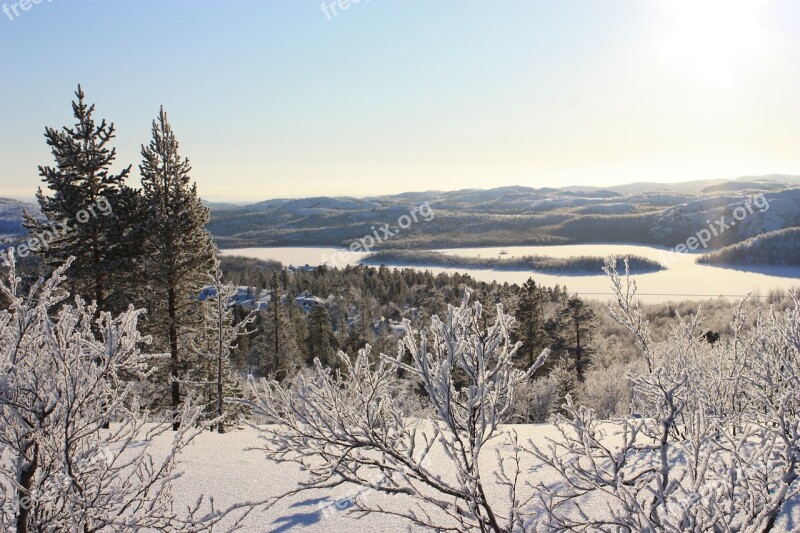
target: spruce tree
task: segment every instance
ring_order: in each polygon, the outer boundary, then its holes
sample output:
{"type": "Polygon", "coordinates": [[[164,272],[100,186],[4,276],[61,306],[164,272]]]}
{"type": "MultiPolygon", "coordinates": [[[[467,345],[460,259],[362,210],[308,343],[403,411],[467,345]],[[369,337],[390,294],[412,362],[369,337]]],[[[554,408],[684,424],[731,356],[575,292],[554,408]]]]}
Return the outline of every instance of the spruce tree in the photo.
{"type": "Polygon", "coordinates": [[[542,289],[536,285],[533,279],[529,278],[519,291],[514,315],[516,320],[514,334],[517,340],[523,343],[517,355],[525,358],[524,366],[529,367],[535,362],[544,347],[543,312],[545,299],[542,289]]]}
{"type": "Polygon", "coordinates": [[[96,302],[98,311],[122,311],[131,299],[124,292],[133,279],[133,257],[138,255],[139,232],[141,228],[133,215],[139,203],[138,192],[124,185],[130,171],[130,165],[116,174],[110,169],[116,158],[116,151],[110,144],[115,135],[114,124],[101,120],[99,124],[94,119],[95,105],[87,104],[84,92],[79,84],[72,106],[75,126],[58,129],[46,127],[45,138],[57,165],[53,166],[39,166],[39,173],[50,194],[39,188],[36,197],[45,220],[38,220],[27,214],[25,225],[31,236],[31,250],[39,256],[46,268],[58,267],[70,257],[75,258],[67,274],[70,292],[96,302]]]}
{"type": "MultiPolygon", "coordinates": [[[[142,297],[149,312],[147,329],[170,353],[170,405],[176,413],[182,401],[180,384],[190,363],[183,360],[187,354],[183,337],[194,327],[191,308],[207,279],[207,274],[216,264],[216,249],[211,235],[205,228],[209,218],[209,209],[204,206],[190,177],[191,167],[188,160],[179,155],[179,145],[162,107],[152,126],[152,139],[149,145],[141,147],[142,161],[140,166],[143,194],[142,218],[148,230],[148,237],[144,245],[142,270],[150,281],[142,297]]],[[[177,418],[173,425],[177,431],[177,418]]]]}
{"type": "Polygon", "coordinates": [[[308,336],[306,340],[308,351],[308,364],[313,364],[314,359],[319,359],[323,366],[336,366],[336,355],[338,348],[338,341],[331,327],[330,317],[325,307],[321,305],[316,305],[311,311],[308,318],[308,336]]]}

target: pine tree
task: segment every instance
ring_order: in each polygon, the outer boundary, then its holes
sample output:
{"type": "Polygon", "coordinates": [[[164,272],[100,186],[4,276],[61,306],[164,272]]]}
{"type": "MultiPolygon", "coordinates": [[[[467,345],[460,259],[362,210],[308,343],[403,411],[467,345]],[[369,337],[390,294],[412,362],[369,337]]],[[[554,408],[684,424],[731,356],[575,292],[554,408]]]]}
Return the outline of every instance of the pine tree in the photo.
{"type": "Polygon", "coordinates": [[[148,146],[142,146],[141,172],[144,202],[142,217],[148,230],[148,237],[144,246],[142,267],[150,282],[143,297],[149,312],[147,328],[170,353],[170,392],[172,409],[177,412],[182,401],[180,387],[188,362],[182,360],[186,355],[181,337],[193,326],[191,308],[215,263],[216,250],[212,237],[205,227],[209,219],[209,210],[203,204],[189,175],[191,169],[188,159],[180,158],[178,142],[162,108],[152,126],[152,140],[148,146]]]}
{"type": "Polygon", "coordinates": [[[548,376],[554,385],[555,389],[555,401],[552,405],[553,412],[561,413],[565,412],[563,406],[568,395],[574,400],[577,387],[577,383],[575,367],[570,362],[566,353],[556,357],[552,368],[548,376]]]}
{"type": "Polygon", "coordinates": [[[341,349],[350,356],[354,356],[362,349],[366,346],[367,342],[360,334],[357,328],[353,327],[350,327],[341,349]]]}
{"type": "Polygon", "coordinates": [[[332,329],[329,315],[325,307],[321,305],[316,305],[312,310],[308,318],[308,336],[306,340],[308,348],[308,365],[313,364],[314,359],[318,359],[323,366],[333,366],[337,363],[335,355],[338,349],[338,342],[332,329]]]}
{"type": "Polygon", "coordinates": [[[575,371],[579,382],[583,382],[585,378],[585,372],[594,349],[589,345],[589,339],[595,319],[595,314],[591,308],[577,296],[573,296],[567,302],[565,307],[561,310],[560,314],[565,324],[564,334],[569,351],[573,358],[575,371]]]}
{"type": "Polygon", "coordinates": [[[239,339],[252,333],[250,327],[255,320],[255,312],[251,312],[241,320],[234,320],[235,310],[230,304],[237,291],[236,285],[223,283],[221,270],[218,265],[210,274],[214,295],[202,302],[203,325],[194,342],[199,364],[195,365],[189,373],[193,383],[207,389],[206,397],[214,400],[207,402],[207,412],[211,411],[217,419],[217,433],[224,433],[225,427],[237,422],[240,410],[232,409],[224,410],[224,398],[243,398],[243,388],[240,381],[234,374],[231,363],[231,355],[239,339]],[[215,387],[207,387],[211,383],[215,387]]]}
{"type": "Polygon", "coordinates": [[[516,320],[514,331],[516,339],[524,343],[518,352],[519,356],[525,358],[524,366],[529,367],[535,362],[544,347],[543,310],[545,299],[542,289],[536,285],[533,279],[529,278],[519,291],[514,315],[516,320]]]}
{"type": "Polygon", "coordinates": [[[123,292],[132,285],[132,258],[138,255],[139,227],[133,215],[139,203],[139,193],[125,185],[131,166],[115,174],[110,169],[116,158],[116,150],[109,144],[115,136],[114,124],[102,120],[98,125],[94,118],[95,106],[87,103],[80,84],[71,107],[77,124],[59,129],[46,127],[45,137],[57,166],[39,166],[39,173],[50,192],[50,196],[40,187],[37,192],[37,201],[46,220],[37,220],[27,214],[25,225],[31,236],[31,250],[39,256],[46,267],[55,268],[71,257],[75,257],[68,275],[71,293],[96,301],[97,311],[120,311],[127,306],[129,299],[123,292]]]}

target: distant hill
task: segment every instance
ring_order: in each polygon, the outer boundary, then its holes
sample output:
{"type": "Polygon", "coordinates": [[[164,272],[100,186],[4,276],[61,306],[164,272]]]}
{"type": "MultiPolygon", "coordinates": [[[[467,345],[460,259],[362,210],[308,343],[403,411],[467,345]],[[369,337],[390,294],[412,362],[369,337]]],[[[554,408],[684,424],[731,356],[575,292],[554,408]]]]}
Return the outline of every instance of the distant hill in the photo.
{"type": "Polygon", "coordinates": [[[744,176],[736,178],[734,181],[763,181],[774,182],[789,185],[800,186],[800,176],[795,175],[777,174],[769,174],[771,175],[753,176],[744,176]]]}
{"type": "Polygon", "coordinates": [[[606,187],[606,189],[622,194],[640,194],[652,192],[687,192],[694,193],[699,192],[708,187],[728,182],[731,180],[718,179],[713,180],[700,180],[670,183],[644,182],[639,182],[610,187],[606,187]]]}
{"type": "Polygon", "coordinates": [[[703,256],[697,262],[707,264],[754,265],[791,266],[800,267],[800,227],[793,227],[763,234],[703,256]]]}
{"type": "Polygon", "coordinates": [[[244,204],[239,204],[231,202],[219,202],[207,200],[203,200],[203,204],[210,209],[215,209],[219,210],[226,209],[234,209],[244,204]]]}
{"type": "Polygon", "coordinates": [[[773,174],[773,175],[741,177],[704,188],[701,192],[706,193],[713,193],[750,190],[755,191],[770,191],[796,187],[800,186],[800,176],[773,174]]]}
{"type": "Polygon", "coordinates": [[[712,193],[736,191],[744,191],[748,190],[757,191],[767,191],[783,189],[787,186],[781,183],[766,181],[731,181],[703,188],[701,192],[706,193],[712,193]]]}
{"type": "MultiPolygon", "coordinates": [[[[363,198],[334,198],[280,199],[213,210],[209,228],[221,247],[320,245],[347,245],[387,224],[395,226],[399,218],[424,202],[431,206],[435,215],[431,221],[419,221],[383,242],[377,242],[375,248],[429,249],[440,247],[623,242],[675,246],[722,217],[730,218],[737,207],[753,201],[754,193],[748,189],[713,192],[666,190],[624,194],[606,189],[587,187],[547,188],[501,187],[493,189],[467,189],[456,191],[431,191],[363,198]]],[[[709,249],[717,249],[769,231],[800,225],[800,188],[763,191],[770,208],[764,212],[756,211],[709,241],[709,249]]],[[[727,179],[726,184],[738,182],[727,179]]]]}
{"type": "Polygon", "coordinates": [[[779,174],[758,176],[742,176],[733,180],[725,179],[698,180],[670,183],[640,182],[604,188],[622,194],[642,194],[650,192],[679,192],[702,193],[713,193],[729,191],[740,191],[749,189],[762,190],[776,190],[788,187],[800,186],[800,176],[779,174]]]}
{"type": "Polygon", "coordinates": [[[708,244],[711,249],[719,249],[762,234],[800,225],[800,187],[778,191],[762,193],[765,203],[758,197],[746,191],[720,193],[714,196],[705,195],[696,199],[667,209],[655,217],[649,231],[653,240],[662,241],[672,247],[705,228],[717,228],[719,220],[729,227],[717,229],[718,235],[712,237],[708,244]],[[738,221],[733,217],[738,208],[743,208],[750,200],[753,213],[747,212],[745,217],[738,221]],[[753,205],[753,200],[760,205],[753,205]]]}
{"type": "Polygon", "coordinates": [[[19,201],[14,199],[0,197],[0,242],[7,242],[27,233],[27,230],[22,226],[23,218],[23,210],[26,210],[34,216],[39,216],[40,212],[36,205],[19,201]]]}
{"type": "MultiPolygon", "coordinates": [[[[800,185],[800,177],[775,174],[726,180],[707,180],[670,184],[640,183],[607,188],[570,186],[561,188],[517,186],[449,191],[426,191],[367,197],[325,197],[272,199],[246,205],[218,202],[206,202],[213,213],[208,227],[221,248],[261,246],[348,245],[357,239],[378,233],[388,223],[393,234],[385,240],[377,240],[374,248],[430,249],[447,247],[598,243],[611,242],[677,246],[722,217],[730,222],[735,211],[761,193],[769,204],[769,210],[757,210],[708,241],[708,250],[717,250],[762,234],[800,225],[800,185]],[[424,204],[431,207],[434,216],[428,221],[417,215],[417,221],[400,230],[397,222],[424,204]]],[[[38,215],[35,206],[3,198],[0,202],[0,233],[6,241],[23,234],[22,210],[25,206],[38,215]]]]}

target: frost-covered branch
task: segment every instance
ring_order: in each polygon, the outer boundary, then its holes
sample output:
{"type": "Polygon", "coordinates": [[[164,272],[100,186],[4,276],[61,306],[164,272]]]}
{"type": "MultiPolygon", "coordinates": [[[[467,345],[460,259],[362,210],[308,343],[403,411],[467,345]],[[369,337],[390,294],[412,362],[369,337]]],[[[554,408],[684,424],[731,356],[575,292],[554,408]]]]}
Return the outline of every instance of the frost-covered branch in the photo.
{"type": "Polygon", "coordinates": [[[294,387],[286,390],[279,383],[263,381],[257,386],[258,401],[252,406],[268,425],[258,427],[266,443],[265,449],[271,460],[300,462],[311,476],[297,491],[330,488],[349,482],[381,493],[399,496],[387,504],[378,504],[365,497],[355,502],[356,512],[400,515],[417,524],[445,531],[504,531],[523,530],[522,503],[515,490],[521,483],[518,457],[502,460],[502,472],[497,480],[508,488],[509,502],[491,502],[487,496],[480,466],[484,445],[501,434],[500,425],[505,422],[514,399],[515,388],[530,377],[548,355],[545,351],[527,373],[513,368],[512,359],[517,347],[510,342],[509,329],[513,319],[498,308],[496,323],[483,332],[480,327],[481,304],[469,305],[467,296],[460,307],[450,307],[445,321],[433,317],[429,330],[415,333],[406,322],[407,333],[396,357],[382,356],[373,363],[369,345],[352,360],[340,352],[342,371],[323,367],[318,360],[312,377],[299,377],[294,387]],[[403,368],[421,381],[435,413],[433,420],[413,420],[400,399],[393,392],[396,369],[403,368]],[[498,514],[499,503],[512,510],[498,514]],[[438,462],[430,460],[434,454],[440,458],[438,462]]]}
{"type": "Polygon", "coordinates": [[[679,318],[668,341],[655,343],[650,336],[640,306],[633,301],[636,286],[629,280],[623,285],[612,258],[606,265],[617,300],[610,305],[611,315],[632,333],[648,364],[648,373],[630,375],[635,405],[642,415],[617,422],[600,422],[591,410],[566,403],[566,415],[556,419],[561,438],[552,440],[547,448],[530,445],[546,471],[557,474],[558,482],[536,485],[543,508],[541,526],[542,530],[589,531],[616,529],[627,531],[692,531],[759,532],[769,530],[786,502],[798,494],[798,455],[800,412],[800,308],[795,294],[794,307],[782,315],[773,310],[756,317],[755,326],[745,331],[746,320],[741,305],[733,319],[731,338],[710,346],[698,335],[699,315],[679,318]]]}
{"type": "MultiPolygon", "coordinates": [[[[0,312],[0,495],[0,527],[5,531],[59,531],[142,530],[197,531],[212,526],[233,510],[217,511],[204,500],[182,514],[173,509],[172,484],[180,474],[176,467],[177,455],[202,429],[192,429],[200,412],[188,404],[177,415],[182,422],[179,431],[171,433],[169,424],[151,423],[123,376],[145,376],[149,370],[147,357],[138,348],[149,341],[136,330],[140,311],[131,308],[117,317],[101,312],[77,298],[70,303],[60,286],[70,262],[57,269],[49,279],[40,279],[26,296],[20,295],[20,279],[16,277],[13,253],[8,252],[9,271],[5,282],[0,281],[0,290],[11,304],[0,312]]],[[[241,505],[243,515],[248,505],[241,505]]]]}

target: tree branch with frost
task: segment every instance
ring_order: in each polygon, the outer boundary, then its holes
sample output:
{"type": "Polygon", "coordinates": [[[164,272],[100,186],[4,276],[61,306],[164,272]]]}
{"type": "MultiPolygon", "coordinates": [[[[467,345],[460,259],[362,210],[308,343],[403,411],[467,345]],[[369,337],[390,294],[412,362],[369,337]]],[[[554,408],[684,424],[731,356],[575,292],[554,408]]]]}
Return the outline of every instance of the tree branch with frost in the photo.
{"type": "Polygon", "coordinates": [[[745,332],[742,305],[737,309],[732,323],[733,337],[710,346],[696,334],[701,316],[679,317],[668,341],[656,343],[651,339],[638,302],[634,304],[635,286],[629,278],[623,286],[612,259],[605,265],[617,298],[611,305],[611,315],[634,335],[648,364],[647,373],[630,375],[636,407],[642,410],[643,418],[614,423],[597,421],[592,411],[567,402],[566,415],[556,419],[561,438],[552,440],[547,448],[530,447],[547,470],[557,475],[558,483],[536,485],[544,509],[541,527],[546,530],[569,531],[592,531],[611,527],[639,531],[687,531],[761,532],[770,530],[787,501],[798,495],[798,415],[800,408],[799,301],[781,317],[775,310],[759,315],[754,326],[745,332]]]}
{"type": "Polygon", "coordinates": [[[149,341],[136,330],[141,311],[131,308],[117,317],[101,313],[78,298],[69,303],[61,285],[70,262],[56,269],[48,279],[39,279],[26,296],[20,295],[20,280],[16,275],[13,252],[8,252],[8,273],[0,288],[10,305],[0,313],[0,491],[3,504],[0,519],[3,530],[68,531],[132,530],[145,529],[179,531],[204,531],[228,517],[236,525],[235,509],[244,517],[250,507],[245,504],[217,511],[212,502],[200,501],[182,514],[173,510],[172,485],[180,474],[176,467],[178,454],[203,428],[192,429],[199,411],[187,404],[178,416],[183,423],[179,431],[171,435],[168,423],[148,423],[148,413],[141,410],[131,384],[124,382],[122,375],[143,377],[149,371],[148,358],[139,348],[149,341]],[[166,454],[157,448],[157,442],[166,440],[169,444],[166,454]]]}
{"type": "Polygon", "coordinates": [[[514,492],[519,479],[519,470],[504,475],[511,488],[511,512],[506,516],[498,515],[495,503],[488,500],[479,462],[485,444],[501,434],[500,427],[507,419],[517,386],[527,380],[548,356],[545,351],[527,373],[513,368],[512,359],[518,347],[510,342],[509,332],[513,319],[499,307],[495,323],[484,331],[480,328],[481,305],[468,303],[468,294],[459,308],[450,306],[445,321],[433,316],[429,330],[417,333],[406,322],[406,335],[395,357],[382,356],[373,364],[369,345],[352,359],[340,352],[342,371],[325,368],[317,360],[312,377],[299,377],[293,388],[287,389],[274,381],[263,381],[254,385],[258,400],[251,405],[267,426],[259,426],[269,459],[300,463],[310,474],[310,479],[280,499],[304,490],[332,488],[348,482],[385,494],[397,495],[401,501],[383,506],[363,498],[354,503],[356,512],[395,514],[423,526],[456,531],[512,531],[522,523],[520,501],[514,492]],[[393,392],[396,370],[402,368],[421,381],[436,416],[431,420],[413,420],[393,392]],[[432,464],[433,453],[446,457],[445,464],[432,464]]]}

